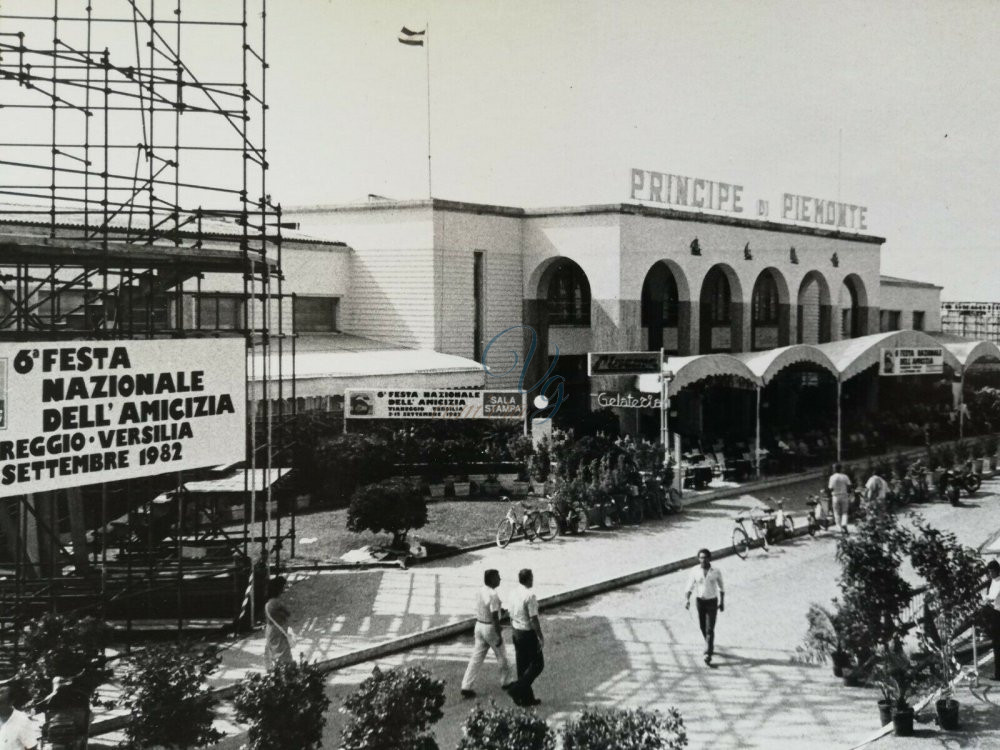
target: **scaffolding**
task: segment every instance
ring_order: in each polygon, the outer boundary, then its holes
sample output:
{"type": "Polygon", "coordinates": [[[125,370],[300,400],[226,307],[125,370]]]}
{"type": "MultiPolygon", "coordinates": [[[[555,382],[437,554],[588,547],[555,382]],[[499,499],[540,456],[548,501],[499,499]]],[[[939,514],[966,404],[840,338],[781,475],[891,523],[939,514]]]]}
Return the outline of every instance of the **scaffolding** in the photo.
{"type": "Polygon", "coordinates": [[[175,620],[179,630],[194,620],[184,598],[202,582],[223,580],[234,592],[225,616],[237,627],[252,606],[252,556],[265,570],[281,563],[280,513],[269,478],[288,387],[294,400],[294,372],[283,372],[283,347],[295,348],[281,270],[282,212],[267,191],[267,0],[5,0],[0,8],[0,273],[0,340],[144,339],[242,335],[247,348],[247,461],[243,534],[232,544],[230,561],[186,561],[183,548],[192,525],[185,522],[185,481],[204,477],[176,474],[0,500],[0,640],[16,636],[24,619],[45,611],[90,611],[126,621],[126,630],[143,617],[175,620]],[[162,492],[177,507],[157,516],[153,498],[162,492]],[[212,289],[227,289],[226,306],[202,288],[206,279],[212,289]]]}

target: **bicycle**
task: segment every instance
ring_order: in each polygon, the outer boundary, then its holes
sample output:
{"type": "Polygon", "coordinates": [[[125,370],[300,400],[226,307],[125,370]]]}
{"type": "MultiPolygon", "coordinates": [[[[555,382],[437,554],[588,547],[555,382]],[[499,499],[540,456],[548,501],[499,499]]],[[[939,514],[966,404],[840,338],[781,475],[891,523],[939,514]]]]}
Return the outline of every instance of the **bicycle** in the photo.
{"type": "Polygon", "coordinates": [[[814,536],[820,529],[829,529],[834,523],[833,517],[830,513],[825,511],[825,507],[822,496],[818,495],[811,495],[806,499],[806,504],[809,508],[807,516],[807,529],[810,536],[814,536]],[[818,512],[822,509],[822,513],[818,512]]]}
{"type": "Polygon", "coordinates": [[[782,511],[776,511],[769,508],[759,507],[754,507],[746,511],[739,512],[734,519],[736,526],[733,531],[732,538],[732,545],[735,554],[742,559],[746,559],[750,548],[754,546],[760,546],[766,551],[771,543],[777,540],[777,533],[790,534],[794,531],[794,521],[782,511]],[[747,521],[753,536],[753,541],[747,530],[747,521]],[[779,533],[778,524],[779,519],[781,523],[779,533]]]}
{"type": "Polygon", "coordinates": [[[560,533],[577,534],[582,534],[586,532],[588,525],[586,509],[580,502],[570,503],[561,499],[557,492],[556,497],[545,496],[546,508],[541,512],[551,514],[556,521],[555,536],[560,533]]]}
{"type": "Polygon", "coordinates": [[[498,547],[504,548],[508,546],[516,533],[522,533],[528,541],[534,541],[535,537],[547,542],[558,534],[558,523],[553,512],[549,510],[540,510],[528,507],[522,502],[513,502],[497,528],[496,541],[498,547]]]}

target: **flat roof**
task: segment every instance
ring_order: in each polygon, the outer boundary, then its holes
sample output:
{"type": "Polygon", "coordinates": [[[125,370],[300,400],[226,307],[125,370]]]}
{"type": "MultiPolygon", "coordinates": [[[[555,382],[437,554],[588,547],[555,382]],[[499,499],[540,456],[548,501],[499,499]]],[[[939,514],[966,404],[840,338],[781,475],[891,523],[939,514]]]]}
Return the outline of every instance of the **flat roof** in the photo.
{"type": "Polygon", "coordinates": [[[886,285],[925,288],[932,288],[940,290],[945,288],[932,283],[906,279],[885,275],[880,275],[880,283],[886,285]]]}
{"type": "Polygon", "coordinates": [[[501,216],[512,218],[537,218],[597,214],[616,214],[725,225],[768,231],[825,237],[839,240],[877,244],[885,243],[885,238],[874,235],[859,234],[823,228],[756,219],[632,203],[590,204],[586,205],[527,209],[523,208],[455,201],[436,198],[416,200],[383,200],[345,204],[300,206],[283,209],[286,216],[316,213],[337,213],[421,209],[501,216]]]}

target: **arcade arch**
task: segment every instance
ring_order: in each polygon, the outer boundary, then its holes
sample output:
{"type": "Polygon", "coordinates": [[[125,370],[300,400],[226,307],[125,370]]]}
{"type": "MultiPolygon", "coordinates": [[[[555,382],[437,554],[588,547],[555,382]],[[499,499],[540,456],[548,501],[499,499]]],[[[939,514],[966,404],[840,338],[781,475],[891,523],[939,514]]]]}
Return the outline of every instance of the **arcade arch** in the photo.
{"type": "Polygon", "coordinates": [[[700,322],[700,353],[738,352],[743,350],[742,339],[744,304],[742,288],[738,276],[732,268],[725,264],[716,264],[709,269],[702,282],[699,300],[700,322]]]}
{"type": "Polygon", "coordinates": [[[799,287],[797,298],[797,325],[796,342],[803,344],[825,343],[831,340],[831,309],[830,288],[824,276],[815,269],[805,275],[799,287]]]}

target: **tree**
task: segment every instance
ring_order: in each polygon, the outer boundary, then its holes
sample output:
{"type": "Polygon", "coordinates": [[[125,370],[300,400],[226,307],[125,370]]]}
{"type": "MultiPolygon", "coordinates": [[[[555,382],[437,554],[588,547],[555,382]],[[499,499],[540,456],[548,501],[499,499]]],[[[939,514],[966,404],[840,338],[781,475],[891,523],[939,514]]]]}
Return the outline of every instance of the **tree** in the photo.
{"type": "Polygon", "coordinates": [[[390,476],[395,470],[396,455],[388,441],[380,437],[358,434],[347,434],[324,439],[317,444],[305,462],[314,466],[317,483],[316,491],[336,506],[342,507],[349,501],[358,488],[372,482],[383,480],[390,476]]]}
{"type": "Polygon", "coordinates": [[[120,746],[132,750],[160,746],[177,750],[204,746],[218,741],[223,735],[213,728],[216,700],[207,689],[206,680],[221,661],[218,646],[212,645],[196,648],[190,644],[183,642],[149,647],[128,656],[126,669],[120,680],[121,688],[120,705],[128,710],[128,722],[125,729],[126,740],[120,746]]]}
{"type": "Polygon", "coordinates": [[[324,675],[317,669],[302,662],[281,664],[263,674],[254,673],[241,683],[234,699],[237,719],[249,724],[247,750],[285,750],[289,748],[316,750],[321,747],[323,731],[330,702],[326,694],[324,675]]]}
{"type": "Polygon", "coordinates": [[[405,547],[405,538],[410,529],[421,528],[427,523],[427,508],[426,499],[416,486],[409,481],[397,479],[392,479],[361,487],[355,492],[348,509],[346,529],[355,532],[368,530],[377,533],[389,533],[393,535],[391,546],[396,549],[405,547]]]}
{"type": "Polygon", "coordinates": [[[342,732],[343,750],[437,750],[437,744],[427,730],[443,716],[441,709],[445,701],[443,680],[434,679],[425,669],[417,667],[402,667],[384,671],[375,666],[371,675],[344,702],[342,710],[351,715],[342,732]]]}
{"type": "Polygon", "coordinates": [[[912,588],[900,573],[900,564],[908,548],[910,537],[909,533],[898,525],[895,516],[886,512],[874,512],[864,519],[853,534],[841,538],[838,543],[837,558],[842,568],[839,583],[842,602],[838,617],[845,648],[862,663],[868,660],[881,646],[884,650],[901,629],[900,617],[912,597],[912,588]]]}

